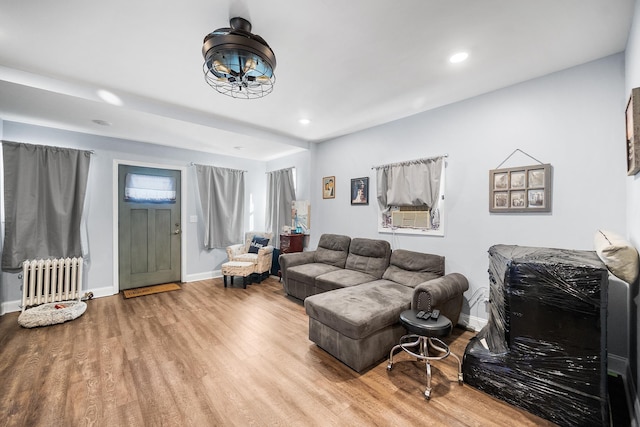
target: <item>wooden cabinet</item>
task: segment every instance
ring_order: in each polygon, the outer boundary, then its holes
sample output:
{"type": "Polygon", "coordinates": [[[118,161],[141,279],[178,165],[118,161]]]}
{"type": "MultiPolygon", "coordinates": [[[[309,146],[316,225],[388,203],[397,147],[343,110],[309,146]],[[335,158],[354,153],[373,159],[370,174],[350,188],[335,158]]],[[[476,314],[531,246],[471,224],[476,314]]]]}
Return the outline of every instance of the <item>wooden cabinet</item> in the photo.
{"type": "Polygon", "coordinates": [[[287,253],[302,252],[304,245],[304,234],[280,234],[280,253],[287,253]]]}

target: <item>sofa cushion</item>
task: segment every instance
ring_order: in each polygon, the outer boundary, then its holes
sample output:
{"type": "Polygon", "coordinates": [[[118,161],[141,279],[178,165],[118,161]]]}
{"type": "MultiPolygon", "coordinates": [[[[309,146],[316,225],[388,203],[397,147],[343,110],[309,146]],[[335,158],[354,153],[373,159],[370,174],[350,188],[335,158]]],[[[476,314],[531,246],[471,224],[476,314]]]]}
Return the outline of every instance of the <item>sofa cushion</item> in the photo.
{"type": "Polygon", "coordinates": [[[389,242],[383,240],[359,238],[352,238],[349,249],[349,253],[347,257],[345,267],[346,269],[359,271],[373,276],[379,280],[388,266],[391,253],[391,248],[389,242]]]}
{"type": "Polygon", "coordinates": [[[383,279],[390,280],[413,288],[419,284],[424,282],[444,275],[444,257],[436,255],[398,249],[391,254],[389,266],[383,274],[383,279]]]}
{"type": "Polygon", "coordinates": [[[386,280],[378,280],[371,282],[318,294],[306,298],[304,304],[307,314],[312,318],[352,339],[361,339],[381,329],[399,322],[399,316],[401,312],[410,308],[413,289],[397,283],[386,280]]]}
{"type": "Polygon", "coordinates": [[[604,263],[612,274],[624,281],[630,284],[634,283],[638,275],[639,262],[637,250],[623,237],[610,231],[603,230],[599,230],[595,233],[594,240],[594,244],[596,252],[599,257],[604,263]]]}
{"type": "Polygon", "coordinates": [[[354,270],[342,269],[337,269],[337,270],[322,274],[316,277],[315,287],[315,292],[318,293],[325,292],[350,286],[358,285],[367,282],[375,281],[378,278],[369,274],[354,270]]]}
{"type": "Polygon", "coordinates": [[[267,238],[262,237],[258,236],[254,236],[251,241],[249,246],[248,253],[258,254],[259,250],[260,249],[266,246],[268,246],[269,242],[269,239],[267,238]]]}
{"type": "Polygon", "coordinates": [[[349,249],[351,238],[347,236],[331,234],[323,234],[320,238],[315,254],[315,262],[327,264],[340,268],[344,268],[349,249]]]}
{"type": "Polygon", "coordinates": [[[252,241],[254,237],[259,237],[268,239],[267,245],[271,244],[271,241],[273,237],[273,233],[269,232],[254,231],[250,231],[245,233],[244,252],[248,253],[251,245],[251,241],[252,241]]]}
{"type": "Polygon", "coordinates": [[[307,264],[297,265],[289,268],[287,272],[287,279],[302,282],[307,282],[311,287],[315,286],[315,278],[323,274],[340,269],[337,267],[332,265],[320,263],[309,263],[307,264]]]}

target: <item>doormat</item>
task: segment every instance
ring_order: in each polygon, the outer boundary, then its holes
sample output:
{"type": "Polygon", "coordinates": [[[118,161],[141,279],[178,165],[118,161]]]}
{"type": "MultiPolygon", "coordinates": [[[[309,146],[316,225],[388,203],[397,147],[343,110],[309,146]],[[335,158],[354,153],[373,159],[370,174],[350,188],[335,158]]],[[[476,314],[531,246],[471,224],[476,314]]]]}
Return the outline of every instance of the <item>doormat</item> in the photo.
{"type": "Polygon", "coordinates": [[[173,283],[164,284],[144,287],[133,289],[123,290],[124,298],[130,298],[165,292],[182,289],[179,284],[173,283]]]}

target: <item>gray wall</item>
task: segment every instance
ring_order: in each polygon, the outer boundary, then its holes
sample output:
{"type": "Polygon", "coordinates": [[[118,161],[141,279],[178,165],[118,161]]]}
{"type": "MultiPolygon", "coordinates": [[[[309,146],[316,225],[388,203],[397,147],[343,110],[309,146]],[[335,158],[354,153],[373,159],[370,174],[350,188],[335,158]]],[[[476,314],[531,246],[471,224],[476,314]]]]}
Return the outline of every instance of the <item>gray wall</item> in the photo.
{"type": "MultiPolygon", "coordinates": [[[[88,199],[87,227],[89,247],[89,257],[86,287],[90,290],[112,287],[114,282],[113,271],[113,236],[115,232],[113,224],[113,168],[114,160],[138,162],[186,168],[187,191],[186,220],[186,251],[187,257],[186,270],[187,280],[212,275],[226,259],[226,251],[219,249],[207,250],[202,247],[202,223],[200,219],[194,168],[190,166],[190,162],[246,170],[246,197],[245,228],[264,229],[265,217],[264,207],[266,194],[265,163],[237,158],[147,144],[138,142],[57,130],[5,121],[2,130],[2,139],[35,144],[52,145],[93,150],[95,154],[92,159],[87,195],[88,199]],[[197,224],[189,222],[189,216],[199,216],[197,224]],[[250,199],[255,207],[253,211],[249,209],[250,199]]],[[[2,273],[1,303],[15,301],[21,298],[20,281],[15,274],[2,273]]]]}
{"type": "MultiPolygon", "coordinates": [[[[471,281],[463,314],[472,326],[482,325],[487,317],[485,305],[470,297],[480,295],[488,289],[488,247],[498,243],[589,250],[593,250],[593,235],[599,227],[626,234],[624,144],[624,55],[618,54],[606,58],[364,131],[313,146],[310,184],[313,223],[310,247],[314,248],[321,233],[334,233],[389,240],[393,247],[440,254],[446,256],[446,272],[461,272],[471,281]],[[447,153],[446,200],[447,220],[444,237],[378,234],[375,176],[371,166],[437,155],[447,153]],[[488,210],[488,171],[495,168],[517,148],[544,162],[553,165],[553,208],[550,214],[490,214],[488,210]],[[370,205],[351,207],[349,197],[350,178],[370,176],[370,205]],[[322,176],[336,175],[336,198],[323,200],[320,193],[322,176]]],[[[530,165],[537,162],[517,152],[503,167],[530,165]]],[[[611,308],[625,301],[611,301],[611,308]]],[[[625,347],[618,347],[618,351],[624,353],[625,347]]]]}

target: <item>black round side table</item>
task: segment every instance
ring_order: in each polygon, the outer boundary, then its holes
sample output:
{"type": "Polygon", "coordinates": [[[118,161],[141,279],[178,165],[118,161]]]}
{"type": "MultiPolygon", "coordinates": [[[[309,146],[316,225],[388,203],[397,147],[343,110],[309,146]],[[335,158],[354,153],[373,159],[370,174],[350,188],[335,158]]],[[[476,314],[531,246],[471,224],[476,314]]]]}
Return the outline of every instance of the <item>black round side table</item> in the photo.
{"type": "Polygon", "coordinates": [[[425,319],[417,317],[419,310],[406,310],[400,314],[400,321],[409,333],[400,339],[400,343],[392,348],[390,352],[387,370],[391,370],[393,365],[393,356],[396,351],[400,349],[417,358],[426,362],[427,386],[424,393],[427,400],[431,394],[431,361],[444,359],[450,355],[454,357],[458,363],[458,384],[463,385],[463,378],[461,362],[458,356],[451,352],[447,344],[442,341],[439,337],[445,337],[450,335],[453,327],[451,322],[445,315],[440,315],[437,319],[431,318],[425,319]],[[438,354],[430,355],[430,349],[436,350],[438,354]]]}

